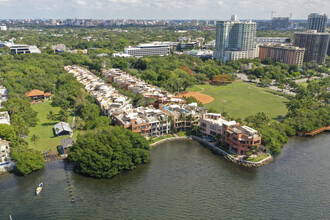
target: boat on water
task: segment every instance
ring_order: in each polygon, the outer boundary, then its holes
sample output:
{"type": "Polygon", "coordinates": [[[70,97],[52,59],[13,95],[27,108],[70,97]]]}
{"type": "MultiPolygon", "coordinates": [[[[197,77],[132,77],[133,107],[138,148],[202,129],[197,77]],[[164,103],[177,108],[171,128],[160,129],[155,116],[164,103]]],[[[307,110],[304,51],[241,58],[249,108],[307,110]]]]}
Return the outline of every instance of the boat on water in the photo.
{"type": "Polygon", "coordinates": [[[36,195],[40,195],[38,194],[42,191],[43,187],[43,183],[40,183],[36,189],[36,195]]]}

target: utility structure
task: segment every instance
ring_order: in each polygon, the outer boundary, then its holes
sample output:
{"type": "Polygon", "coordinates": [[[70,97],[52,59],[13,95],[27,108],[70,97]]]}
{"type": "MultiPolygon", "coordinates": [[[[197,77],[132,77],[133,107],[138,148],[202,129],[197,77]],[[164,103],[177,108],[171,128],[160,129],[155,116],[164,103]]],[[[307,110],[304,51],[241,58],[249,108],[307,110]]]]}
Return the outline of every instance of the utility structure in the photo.
{"type": "Polygon", "coordinates": [[[266,11],[266,12],[271,14],[271,20],[272,20],[274,12],[275,13],[277,12],[273,10],[270,11],[266,11]]]}

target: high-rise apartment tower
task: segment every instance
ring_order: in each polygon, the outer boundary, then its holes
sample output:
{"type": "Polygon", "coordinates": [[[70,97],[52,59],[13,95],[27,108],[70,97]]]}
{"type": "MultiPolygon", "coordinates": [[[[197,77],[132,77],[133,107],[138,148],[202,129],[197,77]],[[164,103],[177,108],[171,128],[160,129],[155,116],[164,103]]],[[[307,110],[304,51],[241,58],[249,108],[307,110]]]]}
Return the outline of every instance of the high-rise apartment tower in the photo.
{"type": "Polygon", "coordinates": [[[214,53],[214,59],[222,59],[224,62],[228,59],[251,58],[255,58],[255,44],[254,40],[256,35],[256,22],[248,21],[239,21],[236,16],[232,16],[230,21],[217,21],[216,26],[216,43],[214,53]]]}
{"type": "Polygon", "coordinates": [[[317,30],[319,32],[325,32],[327,25],[327,21],[328,19],[326,14],[323,14],[313,13],[308,16],[307,30],[317,30]]]}

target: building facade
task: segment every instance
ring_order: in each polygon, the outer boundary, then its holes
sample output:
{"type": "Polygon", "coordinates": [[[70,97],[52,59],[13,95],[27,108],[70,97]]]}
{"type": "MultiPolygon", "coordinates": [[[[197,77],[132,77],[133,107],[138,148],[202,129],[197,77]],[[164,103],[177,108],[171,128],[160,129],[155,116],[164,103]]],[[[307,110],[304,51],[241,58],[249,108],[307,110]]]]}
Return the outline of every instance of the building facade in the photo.
{"type": "MultiPolygon", "coordinates": [[[[254,41],[256,34],[256,22],[248,21],[242,22],[237,19],[237,16],[232,16],[232,21],[217,21],[216,26],[216,40],[214,54],[214,59],[221,59],[225,61],[229,59],[226,55],[227,51],[255,51],[255,45],[254,41]]],[[[249,53],[244,53],[248,56],[256,53],[251,52],[249,53]]],[[[243,57],[246,58],[255,58],[253,57],[243,57]]]]}
{"type": "Polygon", "coordinates": [[[167,44],[141,44],[136,47],[127,47],[124,49],[124,53],[129,55],[139,57],[155,55],[162,56],[166,56],[170,54],[170,46],[167,44]]]}
{"type": "Polygon", "coordinates": [[[295,64],[299,65],[297,66],[302,66],[304,57],[305,49],[306,48],[302,48],[291,46],[280,44],[275,45],[271,44],[265,44],[259,46],[259,59],[262,60],[266,58],[271,58],[273,61],[285,63],[290,65],[295,64]]]}
{"type": "Polygon", "coordinates": [[[293,41],[294,46],[300,47],[301,48],[305,48],[304,61],[304,62],[308,62],[315,61],[319,64],[324,64],[325,62],[330,37],[330,33],[320,33],[315,30],[309,30],[311,31],[303,32],[295,32],[294,35],[294,43],[293,41]]]}
{"type": "Polygon", "coordinates": [[[250,151],[253,146],[260,147],[261,143],[261,135],[255,130],[247,126],[242,126],[235,121],[228,121],[223,117],[219,114],[207,113],[203,115],[200,121],[200,130],[204,136],[208,137],[212,137],[217,139],[228,146],[230,152],[237,154],[245,154],[250,151]]]}
{"type": "Polygon", "coordinates": [[[8,99],[8,92],[7,88],[2,85],[0,85],[0,108],[4,107],[2,106],[2,102],[7,101],[8,99]]]}
{"type": "Polygon", "coordinates": [[[241,125],[237,123],[238,124],[232,125],[223,124],[222,135],[222,141],[228,145],[230,151],[234,153],[241,154],[245,154],[250,151],[253,146],[256,146],[260,148],[262,135],[257,133],[259,132],[247,126],[241,126],[241,125]]]}
{"type": "Polygon", "coordinates": [[[11,53],[14,54],[20,54],[35,53],[39,53],[40,55],[41,51],[37,48],[37,46],[21,45],[12,45],[10,48],[11,53]]]}
{"type": "Polygon", "coordinates": [[[235,123],[236,125],[236,121],[227,121],[223,116],[222,118],[221,114],[213,113],[206,113],[208,114],[204,114],[203,116],[200,120],[200,130],[204,136],[211,137],[221,137],[223,132],[222,133],[223,124],[225,123],[234,125],[235,123]]]}
{"type": "Polygon", "coordinates": [[[9,160],[10,158],[10,148],[9,144],[10,142],[5,140],[1,140],[0,138],[0,163],[3,163],[9,160]]]}
{"type": "Polygon", "coordinates": [[[313,13],[308,16],[307,27],[308,30],[317,30],[317,32],[325,32],[327,26],[327,22],[328,18],[326,14],[313,13]]]}
{"type": "Polygon", "coordinates": [[[7,31],[7,26],[5,25],[0,25],[0,31],[7,31]]]}
{"type": "Polygon", "coordinates": [[[282,37],[257,37],[256,36],[255,41],[257,44],[272,43],[290,43],[290,38],[282,37]]]}
{"type": "Polygon", "coordinates": [[[0,113],[0,124],[6,124],[10,125],[10,117],[8,111],[3,111],[1,112],[0,113]]]}

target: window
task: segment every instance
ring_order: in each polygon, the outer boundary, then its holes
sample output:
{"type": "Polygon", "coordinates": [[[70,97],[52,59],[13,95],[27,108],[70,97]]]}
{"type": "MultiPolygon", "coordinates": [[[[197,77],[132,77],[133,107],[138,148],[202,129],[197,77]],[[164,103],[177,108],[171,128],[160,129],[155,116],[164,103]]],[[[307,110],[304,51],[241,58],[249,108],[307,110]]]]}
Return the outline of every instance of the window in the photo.
{"type": "Polygon", "coordinates": [[[216,130],[216,126],[214,125],[210,125],[210,129],[212,130],[216,130]]]}
{"type": "Polygon", "coordinates": [[[254,141],[254,144],[256,144],[260,143],[260,140],[256,140],[258,141],[254,141]]]}

